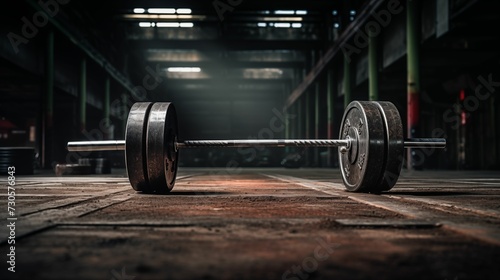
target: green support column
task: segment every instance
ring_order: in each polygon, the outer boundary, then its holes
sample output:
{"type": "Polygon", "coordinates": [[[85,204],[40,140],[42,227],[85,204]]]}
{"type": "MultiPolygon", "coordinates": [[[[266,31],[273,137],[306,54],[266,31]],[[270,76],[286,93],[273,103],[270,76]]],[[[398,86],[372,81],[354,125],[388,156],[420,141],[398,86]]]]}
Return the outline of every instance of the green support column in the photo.
{"type": "Polygon", "coordinates": [[[374,36],[369,38],[368,58],[369,76],[369,100],[374,101],[379,100],[378,85],[378,72],[377,49],[377,38],[378,37],[374,36]]]}
{"type": "MultiPolygon", "coordinates": [[[[320,88],[319,81],[316,83],[314,87],[315,95],[315,112],[314,110],[315,115],[314,136],[315,140],[320,138],[319,132],[320,134],[320,88]]],[[[314,148],[314,165],[316,166],[320,166],[320,148],[314,148]]]]}
{"type": "MultiPolygon", "coordinates": [[[[327,72],[327,139],[336,139],[334,132],[334,105],[335,107],[334,100],[335,100],[334,83],[333,71],[330,68],[327,72]]],[[[337,149],[328,148],[328,152],[327,165],[329,167],[333,166],[333,156],[337,149]]]]}
{"type": "Polygon", "coordinates": [[[348,107],[347,106],[351,101],[351,72],[351,68],[349,58],[346,56],[344,56],[344,63],[343,82],[344,102],[344,108],[348,107]]]}
{"type": "MultiPolygon", "coordinates": [[[[304,96],[305,100],[305,134],[304,132],[305,139],[310,139],[311,137],[311,100],[310,102],[311,96],[310,91],[306,91],[304,96]]],[[[310,166],[310,151],[306,147],[305,152],[305,162],[306,166],[310,166]]]]}
{"type": "Polygon", "coordinates": [[[111,118],[110,111],[110,80],[109,76],[107,76],[105,82],[104,101],[103,108],[104,118],[106,129],[105,133],[104,134],[105,139],[109,140],[113,138],[111,118]]]}
{"type": "Polygon", "coordinates": [[[51,162],[53,157],[54,147],[53,149],[54,137],[53,119],[54,109],[54,32],[50,31],[47,38],[46,69],[46,81],[45,98],[44,115],[42,127],[43,133],[41,146],[42,164],[42,168],[51,167],[51,162]]]}
{"type": "MultiPolygon", "coordinates": [[[[419,39],[419,34],[420,30],[419,25],[419,15],[418,11],[419,7],[419,1],[415,0],[407,0],[407,78],[407,137],[410,138],[418,137],[419,111],[420,76],[419,39]]],[[[412,149],[407,149],[407,169],[413,169],[412,149]]]]}
{"type": "Polygon", "coordinates": [[[84,57],[81,62],[80,75],[80,83],[79,102],[80,108],[79,113],[80,115],[79,118],[81,132],[82,131],[86,129],[86,114],[87,92],[87,81],[86,60],[84,57]]]}
{"type": "Polygon", "coordinates": [[[297,115],[295,119],[295,120],[297,123],[297,138],[299,139],[304,137],[303,134],[303,115],[304,117],[303,110],[303,103],[301,98],[300,98],[296,101],[297,107],[297,115]]]}

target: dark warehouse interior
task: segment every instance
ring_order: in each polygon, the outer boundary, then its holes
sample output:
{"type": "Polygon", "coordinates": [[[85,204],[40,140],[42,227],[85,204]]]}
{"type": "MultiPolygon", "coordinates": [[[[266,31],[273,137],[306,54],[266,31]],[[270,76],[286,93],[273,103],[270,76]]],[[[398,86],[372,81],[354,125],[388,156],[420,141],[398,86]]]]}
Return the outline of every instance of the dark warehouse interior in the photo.
{"type": "MultiPolygon", "coordinates": [[[[177,107],[181,139],[199,139],[336,138],[344,108],[350,100],[388,100],[396,105],[404,120],[407,113],[407,54],[405,5],[398,2],[360,1],[245,1],[235,7],[215,1],[135,1],[114,1],[103,6],[93,1],[50,2],[42,7],[35,1],[16,1],[11,8],[4,10],[2,30],[1,112],[5,138],[0,139],[2,146],[30,146],[36,149],[40,166],[47,169],[71,159],[65,149],[65,143],[71,140],[123,139],[126,116],[133,103],[142,101],[173,102],[177,107]],[[165,6],[186,9],[173,14],[134,13],[134,9],[146,9],[165,6]],[[345,96],[344,55],[349,61],[349,93],[345,96]],[[278,110],[280,121],[286,120],[286,130],[282,124],[269,125],[278,110]],[[36,16],[45,9],[53,11],[54,17],[36,16]],[[376,35],[370,45],[368,31],[371,27],[376,35]],[[377,80],[371,90],[369,80],[377,80]],[[395,6],[389,11],[388,4],[395,6]]],[[[431,137],[433,133],[447,136],[447,151],[418,161],[424,169],[499,169],[499,142],[495,133],[499,126],[496,97],[499,37],[484,26],[498,26],[499,20],[493,1],[451,1],[447,10],[440,10],[434,1],[419,1],[417,31],[419,66],[418,125],[413,137],[431,137]]],[[[286,153],[279,148],[255,151],[214,150],[185,152],[180,166],[223,166],[231,158],[247,166],[278,166],[286,153]]],[[[336,167],[335,155],[325,149],[308,149],[306,167],[336,167]]]]}
{"type": "MultiPolygon", "coordinates": [[[[0,11],[0,170],[11,186],[17,185],[17,276],[2,268],[1,279],[102,279],[323,279],[363,279],[385,274],[385,279],[495,279],[500,271],[494,262],[500,260],[500,171],[500,49],[498,2],[487,0],[273,0],[124,0],[118,1],[22,0],[8,2],[0,11]],[[178,149],[183,140],[205,140],[344,139],[361,141],[365,123],[345,124],[352,101],[391,102],[399,113],[405,145],[416,138],[445,138],[445,149],[411,148],[395,156],[392,145],[403,148],[403,142],[391,142],[386,134],[380,167],[362,168],[374,165],[376,152],[362,154],[362,146],[342,148],[280,145],[181,149],[173,161],[170,149],[159,161],[176,183],[175,191],[160,196],[133,181],[131,159],[119,150],[79,151],[68,149],[68,142],[124,140],[129,132],[135,103],[174,103],[179,135],[166,144],[178,149]],[[394,164],[396,178],[386,189],[348,188],[351,171],[341,162],[344,157],[363,172],[377,169],[378,186],[394,174],[383,170],[394,164]],[[314,254],[305,259],[308,253],[319,251],[329,253],[324,261],[314,254]],[[55,268],[57,263],[68,265],[60,271],[55,268]],[[290,267],[300,263],[303,273],[290,267]],[[329,239],[339,246],[326,248],[329,239]],[[150,262],[142,260],[159,256],[150,262]]],[[[0,248],[9,254],[8,231],[3,225],[0,248]]],[[[140,169],[152,185],[150,162],[142,161],[140,169]]],[[[142,134],[147,145],[134,148],[147,157],[152,142],[142,134]]],[[[386,119],[383,134],[397,131],[386,119]]],[[[375,123],[366,104],[368,128],[375,123]]],[[[365,145],[378,145],[372,134],[365,145]]],[[[133,149],[127,137],[126,153],[133,149]]],[[[11,203],[10,189],[4,204],[11,203]]],[[[10,218],[5,210],[0,218],[10,218]]]]}

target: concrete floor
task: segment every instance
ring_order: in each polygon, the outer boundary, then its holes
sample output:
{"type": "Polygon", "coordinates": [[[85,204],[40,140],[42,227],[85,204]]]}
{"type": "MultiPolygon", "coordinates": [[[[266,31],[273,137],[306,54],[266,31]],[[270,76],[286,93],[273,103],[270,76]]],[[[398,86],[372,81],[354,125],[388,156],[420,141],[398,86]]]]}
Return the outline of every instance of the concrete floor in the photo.
{"type": "Polygon", "coordinates": [[[8,271],[9,237],[6,187],[0,195],[4,206],[0,216],[4,224],[0,228],[0,251],[3,258],[0,279],[288,279],[499,279],[500,272],[500,172],[426,172],[404,173],[393,191],[380,195],[349,193],[344,191],[338,169],[181,169],[173,192],[168,195],[143,195],[133,191],[124,175],[82,177],[20,176],[16,180],[15,273],[8,271]]]}

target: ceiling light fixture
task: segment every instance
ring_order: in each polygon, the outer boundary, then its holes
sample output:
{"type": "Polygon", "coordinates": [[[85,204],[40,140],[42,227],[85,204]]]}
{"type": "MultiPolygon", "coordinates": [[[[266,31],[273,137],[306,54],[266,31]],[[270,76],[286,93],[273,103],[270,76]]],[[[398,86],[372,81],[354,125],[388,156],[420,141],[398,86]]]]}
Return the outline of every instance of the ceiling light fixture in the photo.
{"type": "Polygon", "coordinates": [[[290,23],[276,23],[273,25],[277,28],[290,28],[291,24],[290,26],[290,23]]]}
{"type": "Polygon", "coordinates": [[[282,15],[293,15],[295,12],[292,10],[277,10],[273,12],[275,13],[273,14],[282,15]]]}
{"type": "Polygon", "coordinates": [[[155,14],[174,14],[176,13],[176,9],[170,8],[150,8],[149,10],[148,8],[148,13],[155,14]]]}
{"type": "Polygon", "coordinates": [[[139,22],[139,26],[143,28],[150,27],[152,27],[152,23],[150,22],[139,22]]]}
{"type": "Polygon", "coordinates": [[[192,12],[192,10],[188,8],[180,8],[176,10],[177,14],[191,14],[192,12]]]}
{"type": "Polygon", "coordinates": [[[188,73],[197,73],[201,72],[201,68],[199,67],[171,67],[167,68],[168,73],[169,72],[173,72],[188,73]]]}

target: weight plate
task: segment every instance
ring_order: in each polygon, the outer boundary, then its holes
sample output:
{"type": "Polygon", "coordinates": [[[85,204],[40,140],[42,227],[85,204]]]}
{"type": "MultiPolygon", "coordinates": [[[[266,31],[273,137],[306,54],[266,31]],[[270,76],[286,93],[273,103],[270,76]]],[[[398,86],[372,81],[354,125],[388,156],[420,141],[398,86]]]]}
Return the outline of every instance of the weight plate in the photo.
{"type": "Polygon", "coordinates": [[[177,170],[178,158],[178,153],[174,146],[177,138],[178,132],[176,112],[174,106],[170,103],[154,103],[149,114],[149,118],[147,126],[147,171],[150,187],[147,192],[164,193],[169,192],[174,187],[177,170]]]}
{"type": "Polygon", "coordinates": [[[377,189],[377,191],[388,191],[395,185],[399,177],[403,163],[404,153],[404,147],[403,128],[401,118],[395,105],[389,102],[372,102],[378,107],[384,122],[385,142],[385,161],[383,165],[381,176],[377,189]]]}
{"type": "Polygon", "coordinates": [[[376,190],[379,182],[385,155],[384,134],[384,125],[382,117],[377,106],[371,102],[353,101],[347,107],[344,114],[339,139],[351,139],[350,146],[342,153],[343,149],[339,149],[339,162],[344,183],[348,191],[359,192],[370,192],[376,190]]]}
{"type": "Polygon", "coordinates": [[[92,174],[92,169],[91,165],[73,164],[57,164],[55,167],[55,172],[56,176],[71,175],[88,175],[92,174]]]}
{"type": "Polygon", "coordinates": [[[15,166],[15,174],[20,175],[30,175],[34,174],[34,169],[35,149],[31,147],[0,147],[0,174],[6,174],[8,167],[15,166]]]}
{"type": "Polygon", "coordinates": [[[148,117],[152,104],[148,102],[142,102],[140,103],[135,103],[130,110],[127,122],[125,135],[126,139],[126,147],[125,158],[127,171],[130,183],[135,191],[143,191],[147,190],[149,186],[147,172],[146,140],[146,132],[148,117]]]}

